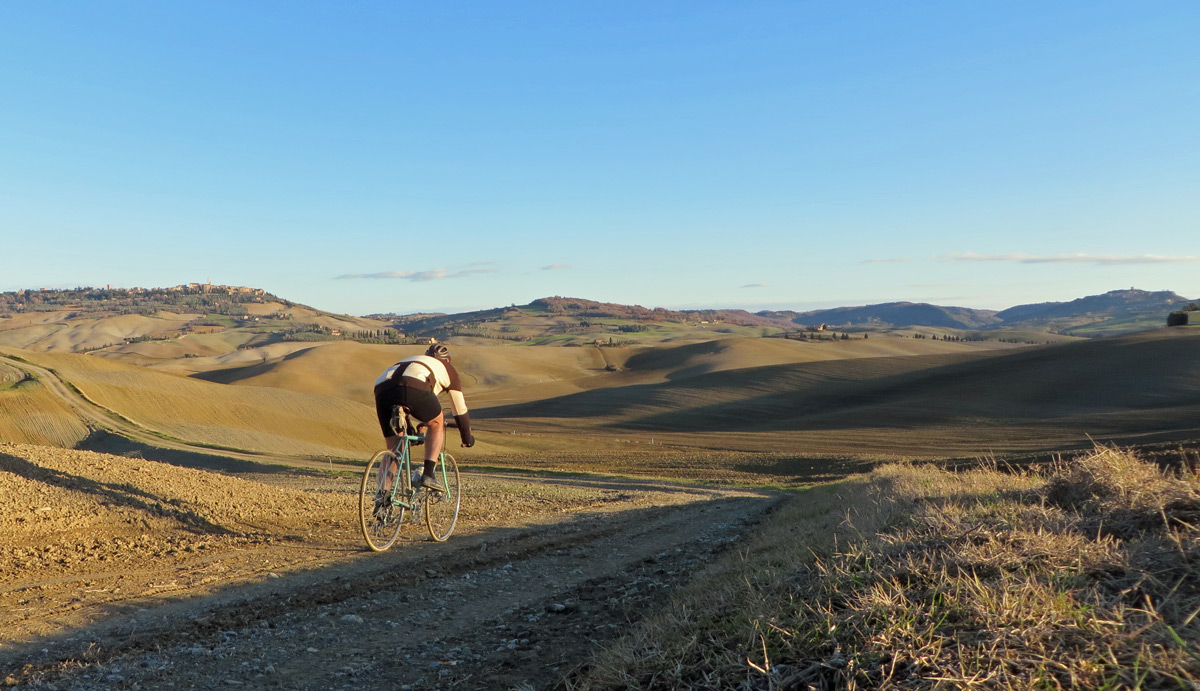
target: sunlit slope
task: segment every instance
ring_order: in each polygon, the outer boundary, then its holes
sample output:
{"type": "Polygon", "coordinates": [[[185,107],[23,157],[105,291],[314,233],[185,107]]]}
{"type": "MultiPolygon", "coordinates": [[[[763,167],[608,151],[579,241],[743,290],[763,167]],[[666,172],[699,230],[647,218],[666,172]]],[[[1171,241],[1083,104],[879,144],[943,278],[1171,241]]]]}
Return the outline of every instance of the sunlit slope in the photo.
{"type": "MultiPolygon", "coordinates": [[[[617,368],[617,372],[591,371],[575,380],[531,383],[486,393],[478,398],[480,405],[496,408],[522,403],[554,401],[548,405],[553,408],[563,395],[576,391],[614,389],[610,394],[597,393],[580,399],[602,401],[598,408],[588,410],[587,415],[608,416],[611,405],[621,406],[634,388],[658,385],[671,396],[677,395],[676,386],[717,373],[780,365],[922,355],[975,354],[991,352],[975,346],[937,341],[881,337],[877,339],[846,341],[792,341],[770,338],[729,338],[694,344],[640,348],[599,348],[599,352],[617,368]]],[[[537,355],[543,348],[527,349],[530,356],[537,355]]],[[[533,364],[535,372],[540,365],[536,360],[533,364]]],[[[918,366],[912,362],[902,367],[918,366]]]]}
{"type": "MultiPolygon", "coordinates": [[[[215,333],[189,334],[169,339],[126,343],[91,354],[131,364],[156,367],[173,373],[194,372],[196,367],[190,363],[237,355],[243,345],[255,338],[256,334],[235,330],[215,333]]],[[[310,344],[290,344],[298,346],[310,344]]]]}
{"type": "Polygon", "coordinates": [[[775,365],[847,359],[920,355],[976,353],[982,346],[952,342],[892,337],[884,335],[869,339],[823,341],[789,340],[774,338],[742,339],[730,338],[680,346],[643,349],[627,359],[626,368],[631,371],[656,374],[666,380],[677,380],[718,371],[775,365]]]}
{"type": "Polygon", "coordinates": [[[0,362],[0,442],[11,443],[27,443],[57,446],[73,446],[88,436],[89,429],[68,405],[46,388],[44,384],[20,370],[0,362]]]}
{"type": "Polygon", "coordinates": [[[391,323],[368,318],[329,313],[294,303],[288,304],[272,302],[268,303],[242,303],[250,315],[263,316],[281,312],[289,314],[294,322],[314,323],[326,328],[341,330],[345,332],[364,331],[373,331],[390,327],[391,323]]]}
{"type": "MultiPolygon", "coordinates": [[[[926,340],[881,337],[870,340],[812,342],[754,338],[728,338],[709,342],[676,346],[620,347],[465,346],[452,343],[453,362],[460,371],[471,407],[485,407],[545,399],[593,389],[675,381],[718,371],[778,364],[856,358],[923,354],[979,352],[977,346],[926,340]]],[[[370,404],[372,383],[381,371],[399,359],[423,352],[423,346],[386,346],[338,342],[314,345],[279,344],[206,358],[193,358],[166,365],[171,371],[192,373],[196,377],[219,383],[277,387],[294,391],[326,394],[370,404]]]]}
{"type": "Polygon", "coordinates": [[[196,378],[229,385],[278,388],[291,391],[332,396],[373,406],[371,387],[375,379],[384,368],[402,357],[398,353],[416,354],[425,350],[417,346],[392,346],[370,345],[351,342],[332,342],[316,345],[309,343],[297,348],[295,344],[283,344],[244,351],[212,360],[213,370],[192,374],[196,378]]]}
{"type": "Polygon", "coordinates": [[[355,456],[374,450],[378,432],[372,407],[325,395],[300,393],[267,387],[233,387],[180,377],[90,356],[70,354],[27,353],[28,361],[55,370],[94,402],[117,413],[139,425],[182,440],[277,454],[319,456],[355,456]]]}
{"type": "Polygon", "coordinates": [[[1197,429],[1200,418],[1200,332],[1183,330],[1150,332],[1115,339],[970,355],[934,355],[813,362],[718,372],[675,382],[598,390],[555,399],[495,408],[488,413],[498,419],[572,420],[581,426],[614,423],[625,427],[671,431],[725,430],[775,432],[823,430],[971,428],[1006,427],[1013,435],[1025,430],[1056,428],[1099,434],[1142,434],[1156,431],[1197,429]]]}
{"type": "Polygon", "coordinates": [[[43,311],[6,313],[0,316],[0,345],[26,350],[54,352],[82,352],[102,350],[102,356],[140,364],[153,364],[174,358],[211,356],[229,353],[251,341],[261,341],[266,333],[283,325],[315,325],[349,334],[362,331],[372,332],[391,327],[390,323],[366,318],[332,314],[295,304],[278,302],[240,304],[249,320],[243,322],[239,316],[207,315],[184,307],[177,311],[163,309],[151,314],[121,314],[118,308],[105,309],[103,303],[43,311]],[[261,329],[258,318],[274,326],[261,329]],[[286,314],[286,320],[271,319],[286,314]]]}
{"type": "MultiPolygon", "coordinates": [[[[158,371],[184,376],[193,376],[197,378],[220,383],[248,383],[243,381],[276,365],[285,358],[297,352],[328,345],[323,343],[301,342],[280,342],[258,347],[231,349],[218,342],[205,345],[206,351],[211,354],[161,361],[152,365],[158,371]]],[[[224,334],[211,334],[202,336],[191,336],[180,340],[194,345],[203,339],[211,339],[227,336],[224,334]]],[[[192,353],[197,349],[191,345],[192,353]]]]}
{"type": "MultiPolygon", "coordinates": [[[[210,366],[215,369],[194,374],[197,378],[228,384],[274,387],[294,391],[331,395],[371,405],[373,381],[389,366],[406,357],[423,353],[425,346],[389,346],[340,341],[283,352],[270,348],[250,350],[201,362],[178,363],[176,367],[210,366]]],[[[606,366],[614,361],[623,361],[623,353],[605,353],[601,351],[623,349],[571,348],[504,346],[463,346],[453,345],[453,363],[460,372],[471,406],[494,395],[503,397],[515,392],[522,396],[540,396],[545,389],[559,395],[581,390],[577,382],[603,373],[606,366]],[[525,387],[535,387],[535,392],[520,394],[525,387]]]]}
{"type": "Polygon", "coordinates": [[[159,335],[174,332],[198,315],[182,315],[164,312],[153,316],[133,314],[97,318],[79,317],[69,310],[27,314],[16,314],[0,322],[0,345],[38,351],[75,352],[124,343],[124,339],[159,335]]]}

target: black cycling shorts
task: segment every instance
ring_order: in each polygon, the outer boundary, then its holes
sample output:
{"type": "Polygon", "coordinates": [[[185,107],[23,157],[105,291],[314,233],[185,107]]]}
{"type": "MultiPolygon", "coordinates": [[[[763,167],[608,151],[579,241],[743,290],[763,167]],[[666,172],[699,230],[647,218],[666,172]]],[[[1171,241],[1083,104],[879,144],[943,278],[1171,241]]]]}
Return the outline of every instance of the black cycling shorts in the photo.
{"type": "Polygon", "coordinates": [[[382,433],[385,437],[393,434],[390,424],[393,407],[399,405],[406,407],[414,417],[423,422],[429,422],[442,413],[442,406],[436,395],[429,391],[402,385],[392,381],[386,381],[374,389],[377,415],[382,433]]]}

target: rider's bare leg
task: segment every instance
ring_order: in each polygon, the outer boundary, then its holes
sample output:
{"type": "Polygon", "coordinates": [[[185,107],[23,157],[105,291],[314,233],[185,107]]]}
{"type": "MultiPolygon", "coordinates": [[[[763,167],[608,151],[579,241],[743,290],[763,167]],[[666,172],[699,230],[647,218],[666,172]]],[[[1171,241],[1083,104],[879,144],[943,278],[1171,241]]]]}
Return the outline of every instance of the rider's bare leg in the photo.
{"type": "MultiPolygon", "coordinates": [[[[389,466],[379,476],[379,485],[378,489],[386,492],[391,489],[391,485],[389,481],[393,479],[397,476],[399,468],[399,461],[393,455],[393,459],[389,466]]],[[[394,451],[400,443],[400,437],[395,435],[387,435],[385,438],[386,449],[394,451]]]]}
{"type": "Polygon", "coordinates": [[[425,474],[432,475],[444,444],[445,434],[445,424],[444,413],[439,413],[437,417],[427,423],[427,429],[425,435],[425,474]]]}

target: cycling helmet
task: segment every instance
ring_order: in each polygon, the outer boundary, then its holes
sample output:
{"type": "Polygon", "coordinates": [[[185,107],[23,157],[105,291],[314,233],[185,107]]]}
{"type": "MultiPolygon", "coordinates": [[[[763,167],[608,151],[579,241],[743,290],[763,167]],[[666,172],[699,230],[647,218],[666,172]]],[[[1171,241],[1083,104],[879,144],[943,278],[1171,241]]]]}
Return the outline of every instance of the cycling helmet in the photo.
{"type": "Polygon", "coordinates": [[[441,343],[432,343],[426,351],[425,355],[447,362],[451,360],[448,347],[441,343]]]}

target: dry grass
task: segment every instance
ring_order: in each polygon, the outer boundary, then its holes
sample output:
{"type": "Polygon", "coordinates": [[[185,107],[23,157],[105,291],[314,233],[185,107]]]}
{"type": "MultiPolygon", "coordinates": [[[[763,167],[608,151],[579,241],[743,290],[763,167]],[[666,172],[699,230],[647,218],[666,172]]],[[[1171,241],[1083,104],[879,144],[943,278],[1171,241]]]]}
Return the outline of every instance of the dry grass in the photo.
{"type": "Polygon", "coordinates": [[[712,569],[667,608],[607,650],[572,684],[576,688],[910,689],[1194,689],[1200,687],[1200,475],[1194,470],[1164,471],[1124,451],[1103,447],[1039,474],[1012,474],[990,469],[953,473],[927,467],[890,465],[864,479],[806,493],[764,525],[756,538],[712,569]]]}

